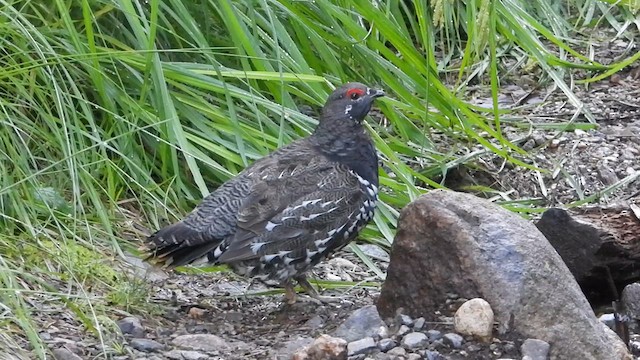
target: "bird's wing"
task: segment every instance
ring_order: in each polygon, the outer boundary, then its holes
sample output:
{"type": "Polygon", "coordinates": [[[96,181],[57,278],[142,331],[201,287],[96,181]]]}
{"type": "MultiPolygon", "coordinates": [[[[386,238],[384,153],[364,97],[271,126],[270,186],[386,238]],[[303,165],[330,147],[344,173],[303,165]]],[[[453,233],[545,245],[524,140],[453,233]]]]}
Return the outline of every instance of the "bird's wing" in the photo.
{"type": "Polygon", "coordinates": [[[230,238],[236,237],[238,229],[246,238],[246,231],[266,225],[266,218],[260,223],[260,217],[270,213],[276,213],[286,208],[287,204],[317,189],[317,183],[321,176],[331,176],[333,163],[329,163],[325,158],[312,153],[302,140],[280,149],[268,156],[257,161],[234,178],[225,183],[206,197],[185,219],[161,229],[147,239],[144,248],[157,263],[174,266],[183,265],[194,261],[211,252],[230,238]],[[261,201],[260,196],[273,197],[265,206],[274,208],[270,210],[266,208],[258,210],[261,201]],[[258,216],[253,216],[251,212],[259,212],[258,216]]]}
{"type": "Polygon", "coordinates": [[[366,195],[361,188],[357,178],[346,166],[320,160],[316,165],[312,163],[294,167],[292,172],[268,178],[254,185],[250,194],[243,202],[238,212],[236,233],[225,241],[226,248],[217,260],[226,263],[266,256],[282,256],[287,255],[289,259],[302,258],[305,251],[321,252],[333,244],[332,240],[350,227],[352,232],[355,227],[356,216],[366,200],[366,195]]]}

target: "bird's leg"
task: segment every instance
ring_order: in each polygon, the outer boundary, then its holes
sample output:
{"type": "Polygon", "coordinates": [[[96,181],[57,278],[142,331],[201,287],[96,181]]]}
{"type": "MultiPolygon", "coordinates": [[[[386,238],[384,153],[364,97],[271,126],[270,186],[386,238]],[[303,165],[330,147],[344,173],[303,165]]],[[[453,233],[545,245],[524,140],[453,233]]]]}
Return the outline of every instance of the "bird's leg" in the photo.
{"type": "Polygon", "coordinates": [[[316,300],[315,302],[319,304],[335,302],[340,302],[341,300],[340,298],[329,296],[324,296],[320,295],[314,287],[310,283],[307,278],[305,274],[301,274],[293,277],[293,279],[297,281],[299,285],[303,288],[310,298],[316,300]]]}
{"type": "Polygon", "coordinates": [[[285,290],[285,296],[286,302],[288,305],[292,305],[296,302],[297,298],[297,295],[294,286],[291,281],[292,280],[286,280],[283,284],[283,286],[285,290]]]}

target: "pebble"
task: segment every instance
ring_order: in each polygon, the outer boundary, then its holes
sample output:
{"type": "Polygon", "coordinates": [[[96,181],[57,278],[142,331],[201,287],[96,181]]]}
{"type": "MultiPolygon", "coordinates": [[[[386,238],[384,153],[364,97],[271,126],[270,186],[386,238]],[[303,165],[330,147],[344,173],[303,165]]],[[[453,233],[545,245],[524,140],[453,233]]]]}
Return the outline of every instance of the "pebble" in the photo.
{"type": "Polygon", "coordinates": [[[527,357],[531,360],[545,360],[547,359],[550,347],[549,343],[542,340],[536,339],[526,339],[523,343],[521,347],[521,353],[523,358],[527,357]]]}
{"type": "Polygon", "coordinates": [[[414,353],[409,353],[411,354],[407,354],[406,359],[409,360],[421,360],[422,358],[422,356],[418,354],[414,353]]]}
{"type": "Polygon", "coordinates": [[[402,325],[409,326],[413,325],[413,321],[411,317],[407,315],[403,314],[399,314],[397,317],[398,322],[402,325]]]}
{"type": "Polygon", "coordinates": [[[139,319],[135,317],[125,317],[117,322],[117,324],[123,334],[130,335],[135,338],[142,338],[145,334],[145,330],[141,323],[139,319]]]}
{"type": "MultiPolygon", "coordinates": [[[[307,348],[303,349],[306,354],[308,359],[315,359],[338,360],[343,359],[346,357],[348,345],[344,339],[337,338],[324,334],[314,340],[307,348]]],[[[305,359],[305,357],[301,357],[301,359],[305,359]]]]}
{"type": "Polygon", "coordinates": [[[379,246],[374,244],[360,244],[356,246],[358,246],[362,252],[372,258],[387,262],[389,262],[390,258],[389,253],[379,246]]]}
{"type": "MultiPolygon", "coordinates": [[[[298,337],[290,339],[283,344],[277,351],[274,357],[277,358],[283,358],[290,359],[295,356],[298,352],[303,352],[306,357],[306,351],[308,347],[313,343],[314,339],[309,337],[303,336],[298,336],[298,337]]],[[[256,340],[256,345],[265,346],[272,345],[272,342],[265,339],[261,339],[266,341],[258,343],[256,340]]]]}
{"type": "Polygon", "coordinates": [[[490,340],[493,330],[494,314],[489,303],[485,300],[481,298],[475,298],[464,302],[456,312],[454,318],[454,325],[456,332],[466,335],[476,336],[485,340],[490,340]]]}
{"type": "Polygon", "coordinates": [[[608,313],[601,315],[599,318],[599,320],[613,330],[615,330],[615,318],[613,313],[608,313]]]}
{"type": "Polygon", "coordinates": [[[426,333],[428,337],[429,341],[433,342],[442,338],[442,334],[440,331],[431,329],[430,331],[429,329],[426,333]]]}
{"type": "Polygon", "coordinates": [[[446,359],[443,355],[436,351],[427,350],[424,356],[425,359],[430,360],[446,360],[446,359]]]}
{"type": "Polygon", "coordinates": [[[413,321],[413,326],[414,330],[421,330],[424,326],[426,322],[426,321],[424,317],[419,317],[413,321]]]}
{"type": "Polygon", "coordinates": [[[65,348],[59,348],[54,350],[53,351],[53,355],[54,359],[59,360],[82,360],[82,358],[76,354],[65,348]]]}
{"type": "Polygon", "coordinates": [[[404,325],[401,325],[396,334],[398,337],[402,337],[412,331],[411,330],[408,326],[404,325]]]}
{"type": "Polygon", "coordinates": [[[397,360],[397,358],[387,354],[387,353],[382,352],[378,352],[367,358],[364,359],[367,360],[397,360]]]}
{"type": "MultiPolygon", "coordinates": [[[[367,354],[357,354],[359,355],[349,356],[348,355],[347,360],[365,360],[367,356],[365,355],[367,354]]],[[[326,359],[321,359],[324,360],[326,359]]],[[[319,358],[318,360],[320,360],[319,358]]]]}
{"type": "Polygon", "coordinates": [[[481,347],[477,345],[473,344],[471,344],[466,347],[467,351],[471,352],[475,352],[481,350],[481,347]]]}
{"type": "Polygon", "coordinates": [[[324,319],[321,316],[317,315],[307,321],[305,324],[307,326],[312,330],[316,330],[324,327],[325,325],[324,319]]]}
{"type": "Polygon", "coordinates": [[[372,337],[366,337],[357,341],[353,341],[347,344],[347,355],[352,356],[362,354],[366,354],[371,352],[377,348],[375,341],[372,337]]]}
{"type": "Polygon", "coordinates": [[[388,336],[388,328],[380,316],[375,305],[368,305],[353,312],[334,332],[334,336],[344,339],[348,342],[359,340],[366,337],[384,338],[388,336]]]}
{"type": "Polygon", "coordinates": [[[398,346],[388,351],[387,354],[394,356],[403,356],[406,354],[406,350],[402,347],[398,346]]]}
{"type": "Polygon", "coordinates": [[[397,342],[392,339],[386,338],[387,339],[383,339],[378,342],[378,347],[382,352],[386,352],[393,348],[397,346],[397,342]]]}
{"type": "Polygon", "coordinates": [[[504,351],[507,352],[514,352],[516,350],[516,346],[511,342],[505,342],[503,346],[504,351]]]}
{"type": "Polygon", "coordinates": [[[200,352],[196,351],[188,350],[172,350],[163,354],[163,355],[168,358],[172,360],[204,360],[209,359],[209,356],[200,352]]]}
{"type": "Polygon", "coordinates": [[[461,347],[464,340],[462,336],[458,334],[454,333],[448,333],[443,336],[443,338],[444,342],[454,348],[457,349],[461,347]]]}
{"type": "Polygon", "coordinates": [[[404,348],[413,349],[422,348],[427,346],[429,342],[429,338],[424,333],[418,332],[411,332],[403,337],[401,344],[404,348]]]}
{"type": "Polygon", "coordinates": [[[159,351],[164,349],[164,345],[154,340],[142,338],[133,338],[129,343],[134,349],[145,352],[150,352],[159,351]]]}
{"type": "Polygon", "coordinates": [[[189,350],[204,351],[218,351],[230,349],[230,346],[228,342],[218,336],[211,334],[190,334],[178,336],[172,340],[172,344],[175,346],[184,348],[189,350]]]}

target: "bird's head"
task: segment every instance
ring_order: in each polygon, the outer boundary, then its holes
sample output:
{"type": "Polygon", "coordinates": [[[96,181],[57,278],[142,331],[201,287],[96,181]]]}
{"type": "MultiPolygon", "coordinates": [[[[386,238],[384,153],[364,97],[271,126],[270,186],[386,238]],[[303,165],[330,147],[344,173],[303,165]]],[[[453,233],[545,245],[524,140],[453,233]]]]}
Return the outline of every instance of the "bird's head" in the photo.
{"type": "Polygon", "coordinates": [[[336,119],[337,118],[356,120],[359,124],[370,111],[373,101],[377,98],[385,95],[384,91],[377,89],[371,88],[363,84],[355,82],[345,84],[333,91],[327,100],[323,109],[323,117],[336,119]]]}

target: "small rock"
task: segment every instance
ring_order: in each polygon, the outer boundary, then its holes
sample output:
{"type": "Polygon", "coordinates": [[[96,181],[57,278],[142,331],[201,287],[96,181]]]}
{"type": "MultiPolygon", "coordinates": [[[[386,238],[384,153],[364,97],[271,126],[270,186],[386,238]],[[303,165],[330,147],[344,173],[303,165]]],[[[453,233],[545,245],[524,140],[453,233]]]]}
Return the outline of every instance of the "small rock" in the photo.
{"type": "Polygon", "coordinates": [[[164,271],[159,267],[152,265],[140,258],[140,256],[136,256],[129,254],[125,254],[125,261],[130,264],[133,271],[133,275],[138,278],[143,279],[147,281],[154,282],[160,282],[166,280],[171,276],[164,271]]]}
{"type": "Polygon", "coordinates": [[[438,352],[429,350],[430,351],[426,351],[424,358],[428,360],[446,360],[446,358],[438,352]]]}
{"type": "Polygon", "coordinates": [[[461,347],[464,340],[463,337],[458,334],[452,333],[448,333],[443,336],[443,338],[444,342],[454,348],[457,349],[461,347]]]}
{"type": "Polygon", "coordinates": [[[493,328],[494,314],[489,303],[483,299],[479,298],[475,298],[464,302],[456,312],[454,318],[454,324],[456,332],[466,335],[476,336],[486,341],[491,339],[493,328]]]}
{"type": "Polygon", "coordinates": [[[429,338],[424,333],[418,332],[413,332],[404,336],[402,340],[401,344],[404,348],[413,349],[423,348],[427,346],[429,342],[429,338]]]}
{"type": "Polygon", "coordinates": [[[388,353],[381,352],[379,352],[374,354],[369,358],[372,360],[397,360],[397,358],[387,354],[388,353]]]}
{"type": "Polygon", "coordinates": [[[325,323],[323,318],[321,316],[317,315],[310,319],[304,324],[313,330],[316,330],[324,327],[325,323]]]}
{"type": "Polygon", "coordinates": [[[141,323],[139,319],[135,317],[126,317],[116,322],[123,334],[128,334],[135,338],[142,338],[145,334],[145,330],[141,323]]]}
{"type": "Polygon", "coordinates": [[[442,334],[440,331],[431,329],[426,332],[426,333],[428,337],[431,342],[438,340],[442,338],[442,334]]]}
{"type": "Polygon", "coordinates": [[[406,359],[409,360],[421,360],[423,357],[421,355],[414,353],[409,353],[411,354],[407,354],[406,359]]]}
{"type": "Polygon", "coordinates": [[[618,182],[619,180],[618,176],[616,175],[615,171],[608,166],[604,164],[600,164],[597,170],[598,170],[599,177],[602,182],[605,186],[609,186],[614,184],[618,182]]]}
{"type": "Polygon", "coordinates": [[[344,339],[349,342],[361,339],[367,337],[383,337],[388,333],[388,329],[386,325],[379,315],[378,311],[374,305],[369,305],[355,311],[338,327],[334,333],[334,336],[344,339]]]}
{"type": "Polygon", "coordinates": [[[532,150],[535,146],[535,140],[533,139],[528,139],[525,143],[524,145],[523,143],[522,149],[527,151],[532,150]]]}
{"type": "Polygon", "coordinates": [[[387,354],[398,357],[403,356],[406,354],[406,350],[402,347],[398,346],[388,351],[387,354]]]}
{"type": "Polygon", "coordinates": [[[397,319],[399,324],[407,326],[407,327],[412,325],[413,323],[413,321],[411,317],[407,315],[403,314],[399,314],[396,318],[397,319]]]}
{"type": "Polygon", "coordinates": [[[372,337],[366,337],[357,341],[353,341],[347,344],[347,355],[352,356],[362,354],[367,354],[378,348],[377,347],[375,342],[372,337]]]}
{"type": "Polygon", "coordinates": [[[365,360],[367,356],[366,354],[360,354],[358,355],[350,356],[346,359],[349,360],[365,360]]]}
{"type": "Polygon", "coordinates": [[[188,350],[172,350],[163,354],[167,358],[174,360],[204,360],[209,359],[209,356],[200,352],[196,351],[188,350]]]}
{"type": "Polygon", "coordinates": [[[382,352],[386,352],[393,348],[397,346],[397,342],[392,339],[386,338],[388,339],[383,339],[378,342],[378,347],[382,352]]]}
{"type": "Polygon", "coordinates": [[[411,332],[411,330],[408,326],[404,325],[401,325],[396,334],[399,337],[401,337],[405,335],[410,332],[411,332]]]}
{"type": "MultiPolygon", "coordinates": [[[[284,343],[275,353],[274,358],[279,359],[291,359],[295,354],[304,350],[304,354],[306,357],[306,350],[311,343],[313,343],[314,339],[309,337],[301,336],[294,339],[291,339],[284,343]]],[[[261,345],[265,346],[271,344],[271,342],[265,339],[261,339],[266,341],[261,345]]],[[[305,358],[299,358],[296,360],[300,360],[305,358]]]]}
{"type": "Polygon", "coordinates": [[[136,338],[129,341],[130,346],[137,350],[145,352],[151,352],[163,350],[165,346],[156,341],[150,339],[140,338],[136,338]]]}
{"type": "Polygon", "coordinates": [[[230,349],[229,343],[225,340],[213,334],[188,334],[184,335],[178,336],[172,340],[172,344],[175,346],[191,350],[202,351],[218,351],[230,349]]]}
{"type": "Polygon", "coordinates": [[[65,348],[59,348],[54,350],[53,351],[53,355],[54,359],[59,360],[82,360],[82,358],[76,354],[65,348]]]}
{"type": "Polygon", "coordinates": [[[547,359],[550,347],[549,343],[538,339],[526,339],[523,343],[521,347],[521,353],[523,357],[528,357],[532,360],[545,360],[547,359]]]}
{"type": "Polygon", "coordinates": [[[381,260],[387,262],[389,261],[389,256],[388,252],[381,248],[380,246],[372,244],[358,244],[357,246],[359,247],[361,251],[370,257],[376,259],[381,260]]]}
{"type": "Polygon", "coordinates": [[[475,352],[481,350],[481,347],[475,344],[471,344],[467,346],[467,351],[471,352],[475,352]]]}
{"type": "Polygon", "coordinates": [[[426,321],[424,317],[419,317],[413,321],[413,328],[416,330],[421,330],[424,326],[426,322],[426,321]]]}
{"type": "Polygon", "coordinates": [[[313,341],[310,345],[295,353],[293,357],[294,360],[341,360],[347,357],[347,342],[342,339],[333,337],[326,334],[324,334],[313,341]]]}
{"type": "Polygon", "coordinates": [[[190,308],[187,315],[191,318],[194,319],[201,319],[206,315],[207,311],[204,309],[197,307],[196,308],[195,306],[190,308]]]}
{"type": "Polygon", "coordinates": [[[613,330],[615,330],[615,317],[613,313],[608,313],[601,315],[599,318],[599,320],[613,330]]]}

